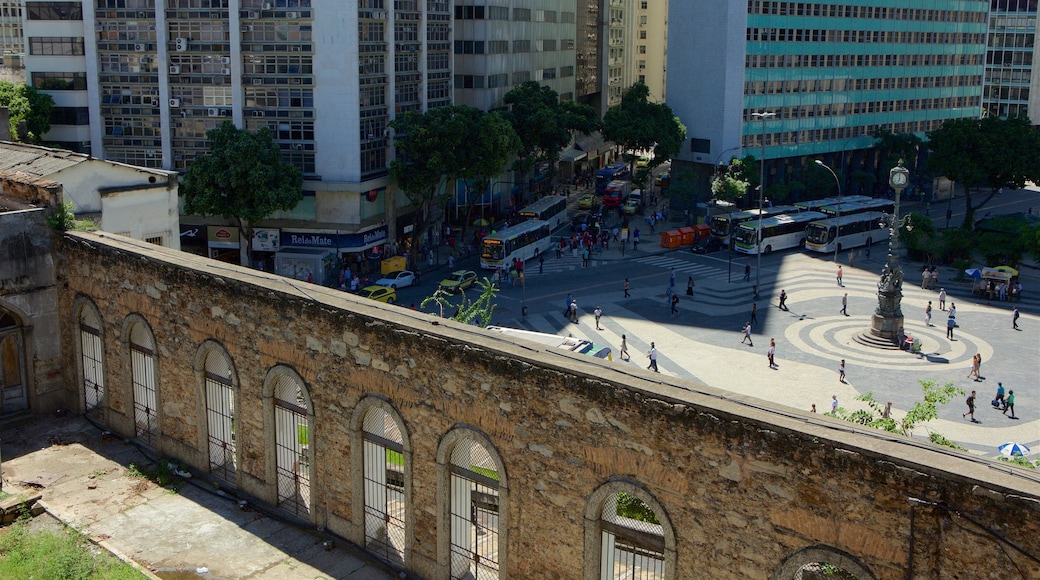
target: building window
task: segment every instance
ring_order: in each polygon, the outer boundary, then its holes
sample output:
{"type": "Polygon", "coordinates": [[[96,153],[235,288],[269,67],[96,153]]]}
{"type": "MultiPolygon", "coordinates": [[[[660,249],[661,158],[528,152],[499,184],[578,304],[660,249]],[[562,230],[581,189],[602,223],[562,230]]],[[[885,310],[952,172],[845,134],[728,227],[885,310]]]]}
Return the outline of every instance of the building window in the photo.
{"type": "Polygon", "coordinates": [[[531,80],[531,75],[530,71],[519,71],[513,73],[513,84],[518,85],[531,80]]]}
{"type": "Polygon", "coordinates": [[[275,367],[269,374],[264,394],[272,399],[273,415],[270,426],[275,434],[275,450],[274,457],[276,476],[277,506],[289,512],[304,517],[310,515],[312,502],[310,481],[312,472],[314,442],[309,435],[313,432],[311,427],[312,409],[310,398],[299,375],[287,367],[275,367]]]}
{"type": "Polygon", "coordinates": [[[481,20],[485,19],[485,6],[455,5],[455,19],[460,20],[481,20]]]}
{"type": "Polygon", "coordinates": [[[128,337],[135,427],[135,436],[152,446],[156,446],[159,431],[157,382],[157,367],[155,359],[155,344],[153,336],[144,320],[138,319],[129,321],[128,337]]]}
{"type": "Polygon", "coordinates": [[[59,91],[70,90],[87,90],[87,83],[85,73],[79,72],[32,72],[32,82],[34,87],[41,90],[59,91]]]}
{"type": "Polygon", "coordinates": [[[574,66],[565,66],[560,68],[560,78],[570,77],[574,76],[574,66]]]}
{"type": "Polygon", "coordinates": [[[52,125],[89,125],[89,111],[87,107],[52,107],[50,121],[52,125]]]}
{"type": "Polygon", "coordinates": [[[483,41],[457,40],[454,43],[454,54],[485,54],[485,45],[483,41]]]}
{"type": "Polygon", "coordinates": [[[351,431],[355,438],[353,447],[362,451],[351,455],[352,467],[361,477],[355,484],[360,483],[362,506],[355,501],[355,511],[364,514],[364,548],[382,558],[399,566],[404,565],[411,498],[411,447],[404,434],[403,422],[396,410],[383,400],[375,397],[367,397],[359,402],[351,419],[351,431]]]}
{"type": "Polygon", "coordinates": [[[84,55],[84,41],[82,37],[30,37],[29,41],[30,55],[37,55],[79,56],[84,55]]]}
{"type": "Polygon", "coordinates": [[[455,75],[454,87],[458,89],[473,88],[480,89],[484,88],[484,76],[466,75],[455,75]]]}
{"type": "Polygon", "coordinates": [[[206,406],[206,419],[209,473],[231,484],[236,484],[237,462],[235,428],[235,416],[237,405],[237,383],[231,358],[224,348],[215,342],[207,341],[200,349],[200,355],[196,360],[202,363],[195,368],[196,376],[201,376],[206,406]]]}
{"type": "Polygon", "coordinates": [[[513,21],[531,21],[531,10],[527,8],[513,8],[513,21]]]}
{"type": "Polygon", "coordinates": [[[100,317],[95,306],[85,300],[79,314],[80,373],[82,378],[84,411],[87,415],[103,420],[103,409],[105,402],[105,378],[103,342],[101,332],[102,326],[100,317]]]}
{"type": "Polygon", "coordinates": [[[68,20],[77,21],[82,20],[82,6],[80,2],[26,2],[26,11],[28,20],[40,20],[44,21],[57,20],[68,20]]]}
{"type": "Polygon", "coordinates": [[[584,512],[586,557],[592,558],[592,566],[597,578],[604,580],[623,578],[636,566],[640,567],[641,578],[664,578],[673,576],[676,564],[675,539],[674,532],[662,506],[637,483],[619,479],[615,479],[602,485],[590,496],[584,512]]]}
{"type": "Polygon", "coordinates": [[[497,41],[488,41],[488,54],[503,54],[508,53],[509,42],[504,40],[497,41]]]}
{"type": "Polygon", "coordinates": [[[513,40],[513,53],[525,53],[531,51],[531,42],[528,38],[523,40],[513,40]]]}
{"type": "Polygon", "coordinates": [[[506,86],[508,82],[508,73],[502,73],[488,76],[487,85],[488,88],[497,88],[506,86]]]}

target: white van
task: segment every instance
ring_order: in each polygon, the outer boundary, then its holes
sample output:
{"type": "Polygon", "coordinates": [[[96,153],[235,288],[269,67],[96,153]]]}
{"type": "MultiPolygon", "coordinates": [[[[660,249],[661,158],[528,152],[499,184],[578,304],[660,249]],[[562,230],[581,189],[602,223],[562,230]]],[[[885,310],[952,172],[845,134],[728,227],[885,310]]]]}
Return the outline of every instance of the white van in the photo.
{"type": "Polygon", "coordinates": [[[635,202],[637,208],[642,208],[644,205],[644,201],[641,189],[635,189],[630,192],[628,199],[635,202]]]}

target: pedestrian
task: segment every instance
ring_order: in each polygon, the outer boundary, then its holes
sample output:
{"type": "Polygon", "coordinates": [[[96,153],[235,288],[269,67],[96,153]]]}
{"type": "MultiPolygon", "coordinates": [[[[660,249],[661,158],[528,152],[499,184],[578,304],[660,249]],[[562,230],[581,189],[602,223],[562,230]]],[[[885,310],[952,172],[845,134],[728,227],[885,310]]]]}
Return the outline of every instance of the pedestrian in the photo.
{"type": "Polygon", "coordinates": [[[891,402],[887,402],[883,412],[882,414],[882,418],[887,419],[891,418],[891,410],[892,404],[891,402]]]}
{"type": "Polygon", "coordinates": [[[620,345],[619,354],[619,358],[624,361],[625,360],[630,360],[631,358],[628,352],[626,334],[622,334],[622,340],[620,345]]]}
{"type": "Polygon", "coordinates": [[[997,390],[994,398],[991,404],[995,409],[1001,409],[1005,404],[1005,390],[1002,384],[1002,382],[998,382],[997,390]]]}
{"type": "Polygon", "coordinates": [[[956,315],[956,308],[955,304],[951,300],[950,308],[948,313],[948,317],[954,319],[955,319],[956,315]]]}
{"type": "Polygon", "coordinates": [[[840,264],[837,269],[836,277],[838,286],[843,286],[843,279],[842,281],[843,273],[842,267],[840,264]]]}
{"type": "Polygon", "coordinates": [[[841,359],[839,366],[839,380],[841,383],[845,383],[845,375],[846,377],[845,368],[845,360],[841,359]]]}
{"type": "Polygon", "coordinates": [[[565,304],[565,313],[566,315],[569,311],[570,305],[573,300],[574,300],[571,293],[568,293],[566,297],[565,304]]]}
{"type": "Polygon", "coordinates": [[[866,258],[869,262],[870,258],[870,254],[871,250],[869,244],[865,249],[866,258]]]}
{"type": "Polygon", "coordinates": [[[1010,410],[1011,414],[1009,418],[1013,419],[1017,419],[1014,413],[1014,404],[1015,398],[1014,391],[1013,389],[1008,391],[1004,409],[1002,414],[1006,415],[1008,410],[1010,410]]]}
{"type": "Polygon", "coordinates": [[[955,324],[955,320],[953,316],[948,316],[947,323],[947,330],[946,337],[951,340],[954,339],[953,335],[953,331],[955,324]]]}
{"type": "Polygon", "coordinates": [[[851,268],[853,266],[856,253],[855,254],[855,249],[851,249],[849,253],[849,257],[848,262],[851,268]]]}
{"type": "Polygon", "coordinates": [[[932,310],[932,302],[929,300],[925,310],[925,318],[926,326],[932,326],[931,322],[932,310]]]}
{"type": "Polygon", "coordinates": [[[629,279],[626,278],[624,282],[624,298],[629,298],[630,296],[630,284],[629,279]]]}
{"type": "Polygon", "coordinates": [[[590,250],[587,248],[585,248],[582,253],[582,267],[588,267],[589,263],[590,255],[590,250]]]}
{"type": "Polygon", "coordinates": [[[677,293],[673,292],[671,294],[670,307],[671,305],[671,315],[678,316],[679,312],[677,307],[679,300],[677,293]]]}
{"type": "Polygon", "coordinates": [[[844,293],[843,298],[842,296],[841,303],[842,307],[840,311],[843,315],[848,316],[847,311],[847,293],[844,293]]]}
{"type": "Polygon", "coordinates": [[[811,406],[810,412],[812,413],[816,413],[816,405],[813,403],[811,406]]]}
{"type": "Polygon", "coordinates": [[[966,402],[968,409],[967,413],[962,414],[962,418],[969,417],[971,422],[977,422],[974,417],[976,391],[973,390],[967,398],[966,402]]]}
{"type": "Polygon", "coordinates": [[[945,288],[940,288],[939,297],[938,295],[940,310],[945,311],[946,293],[945,288]]]}
{"type": "Polygon", "coordinates": [[[674,288],[676,280],[675,269],[673,266],[671,269],[669,280],[669,286],[674,288]]]}
{"type": "Polygon", "coordinates": [[[543,274],[544,260],[544,256],[540,255],[539,255],[538,261],[539,265],[539,275],[543,274]]]}
{"type": "Polygon", "coordinates": [[[838,400],[836,394],[832,396],[831,409],[831,413],[832,415],[836,415],[839,405],[838,400]]]}
{"type": "Polygon", "coordinates": [[[1012,314],[1013,330],[1020,330],[1018,325],[1018,321],[1020,317],[1020,313],[1016,305],[1013,310],[1012,314]]]}
{"type": "Polygon", "coordinates": [[[597,330],[604,330],[600,326],[600,320],[602,315],[602,311],[600,307],[596,306],[594,310],[594,314],[596,327],[597,330]]]}
{"type": "Polygon", "coordinates": [[[767,351],[767,357],[769,364],[769,368],[776,368],[775,359],[774,360],[775,352],[775,340],[771,338],[770,341],[770,345],[767,351]]]}
{"type": "Polygon", "coordinates": [[[930,288],[934,288],[938,286],[938,278],[939,276],[937,267],[933,267],[930,274],[930,288]]]}
{"type": "Polygon", "coordinates": [[[786,300],[787,298],[786,291],[782,289],[779,298],[779,304],[778,308],[782,310],[789,310],[786,306],[786,300]]]}
{"type": "Polygon", "coordinates": [[[578,322],[578,309],[576,301],[572,301],[572,302],[569,308],[570,310],[570,322],[577,324],[578,322]]]}
{"type": "Polygon", "coordinates": [[[928,284],[930,280],[930,274],[926,265],[922,272],[922,278],[921,289],[927,289],[928,284]]]}
{"type": "MultiPolygon", "coordinates": [[[[687,287],[686,291],[686,295],[690,296],[694,296],[694,288],[695,284],[692,275],[688,279],[687,287]]],[[[1017,307],[1016,312],[1017,314],[1017,307]]]]}
{"type": "Polygon", "coordinates": [[[751,267],[749,262],[745,264],[743,281],[750,281],[751,271],[751,267]]]}
{"type": "Polygon", "coordinates": [[[750,347],[753,347],[753,343],[751,337],[751,332],[752,326],[749,320],[745,324],[742,330],[743,336],[741,343],[744,344],[746,341],[750,347]]]}
{"type": "Polygon", "coordinates": [[[753,303],[750,314],[750,320],[753,324],[757,324],[757,303],[753,303]]]}
{"type": "Polygon", "coordinates": [[[658,353],[654,342],[651,342],[651,347],[647,354],[647,356],[650,361],[649,365],[647,368],[648,370],[652,370],[659,373],[657,362],[657,357],[658,353]]]}

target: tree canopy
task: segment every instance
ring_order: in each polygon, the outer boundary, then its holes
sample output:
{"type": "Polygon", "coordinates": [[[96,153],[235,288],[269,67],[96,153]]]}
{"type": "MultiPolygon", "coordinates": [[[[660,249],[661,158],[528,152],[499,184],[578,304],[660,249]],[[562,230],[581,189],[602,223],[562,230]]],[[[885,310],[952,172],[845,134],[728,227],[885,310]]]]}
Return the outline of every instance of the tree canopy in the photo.
{"type": "Polygon", "coordinates": [[[571,101],[560,101],[558,94],[551,88],[532,81],[527,81],[508,92],[503,100],[510,108],[503,114],[518,135],[521,145],[516,168],[522,173],[528,172],[539,162],[555,163],[561,151],[570,143],[572,131],[588,134],[600,129],[600,122],[595,112],[591,107],[571,101]]]}
{"type": "Polygon", "coordinates": [[[617,144],[627,150],[653,150],[654,154],[648,165],[654,167],[663,163],[678,153],[686,137],[686,128],[667,104],[649,102],[649,88],[643,83],[637,82],[625,92],[620,105],[612,108],[605,115],[603,121],[603,137],[617,144]]]}
{"type": "Polygon", "coordinates": [[[15,84],[8,81],[0,81],[0,107],[5,107],[9,110],[11,136],[18,141],[39,144],[44,136],[50,129],[50,117],[54,102],[50,95],[40,92],[33,87],[25,84],[15,84]]]}
{"type": "Polygon", "coordinates": [[[247,259],[251,264],[253,226],[276,211],[292,210],[302,199],[302,172],[297,166],[282,161],[280,149],[274,142],[270,131],[265,127],[254,133],[238,128],[230,121],[224,121],[221,125],[207,132],[210,152],[195,159],[190,165],[180,185],[180,193],[185,199],[185,213],[201,215],[219,215],[227,219],[235,219],[247,243],[247,259]]]}
{"type": "Polygon", "coordinates": [[[927,163],[928,170],[935,175],[942,175],[963,185],[965,189],[966,212],[963,227],[970,227],[974,221],[974,213],[990,201],[997,189],[1005,187],[1022,188],[1026,181],[1040,182],[1040,134],[1033,129],[1027,117],[1006,118],[988,117],[983,119],[966,118],[946,121],[941,128],[928,133],[930,152],[927,163]],[[989,187],[989,194],[977,203],[973,203],[972,188],[989,187]]]}

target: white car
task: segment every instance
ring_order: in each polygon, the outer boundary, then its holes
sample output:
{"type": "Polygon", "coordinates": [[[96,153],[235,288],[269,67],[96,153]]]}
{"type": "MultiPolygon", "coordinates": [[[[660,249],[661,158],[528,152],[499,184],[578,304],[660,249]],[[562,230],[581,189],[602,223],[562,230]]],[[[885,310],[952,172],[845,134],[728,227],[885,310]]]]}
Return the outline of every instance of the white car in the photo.
{"type": "Polygon", "coordinates": [[[390,287],[396,289],[411,286],[417,283],[415,275],[412,271],[403,270],[405,271],[394,271],[387,274],[382,278],[376,281],[374,285],[390,287]]]}

